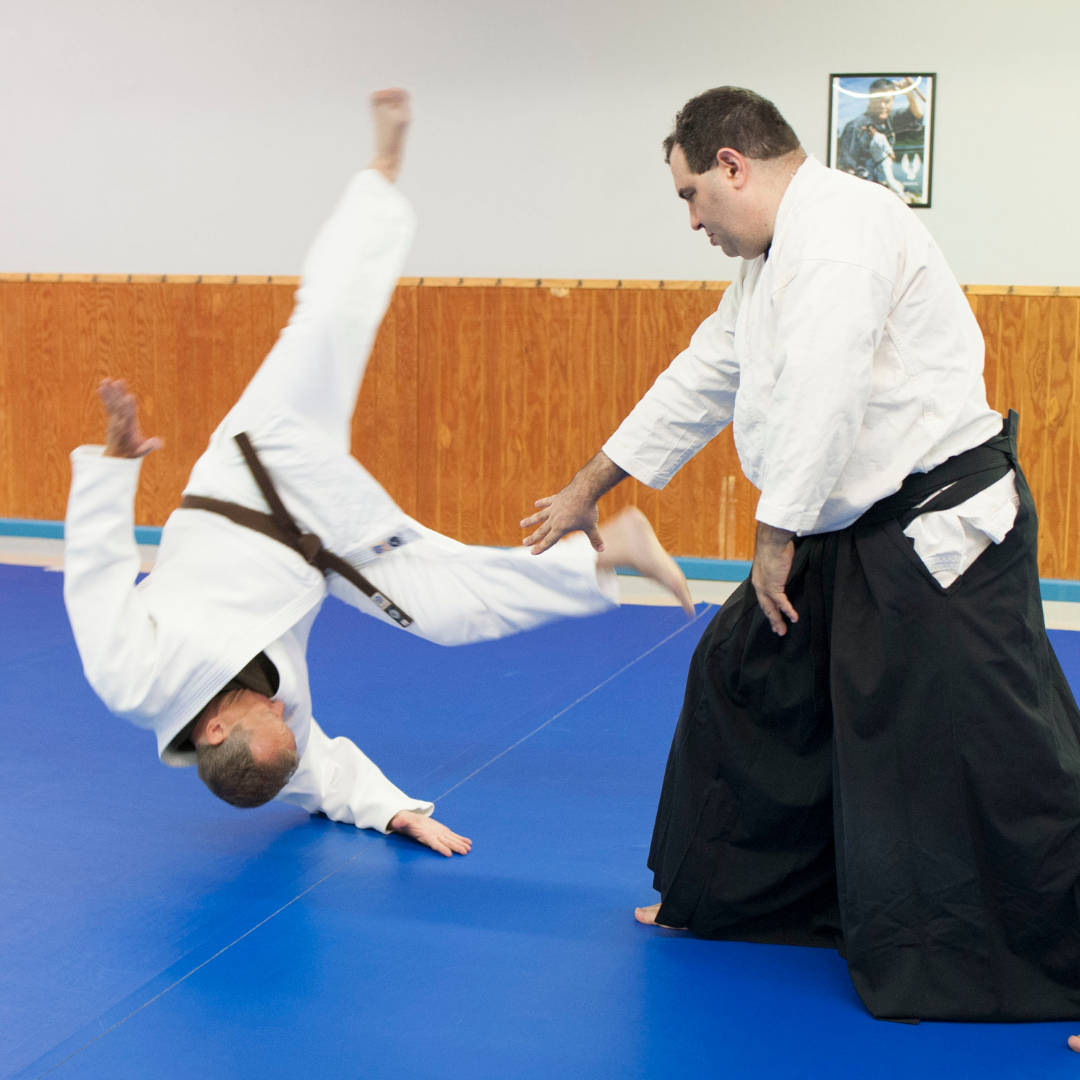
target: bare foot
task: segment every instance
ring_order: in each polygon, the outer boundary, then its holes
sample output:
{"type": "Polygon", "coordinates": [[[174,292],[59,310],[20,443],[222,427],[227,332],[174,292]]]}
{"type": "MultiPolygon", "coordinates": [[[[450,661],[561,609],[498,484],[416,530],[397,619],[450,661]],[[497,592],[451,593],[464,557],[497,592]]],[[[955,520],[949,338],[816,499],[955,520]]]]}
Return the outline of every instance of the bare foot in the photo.
{"type": "Polygon", "coordinates": [[[640,923],[647,925],[656,925],[664,928],[678,930],[684,930],[687,928],[681,927],[674,927],[666,926],[657,922],[657,916],[661,905],[659,903],[643,907],[638,907],[634,909],[634,918],[640,923]]]}
{"type": "Polygon", "coordinates": [[[371,163],[371,168],[378,170],[390,181],[396,180],[402,161],[406,131],[411,119],[408,91],[398,88],[375,91],[371,97],[375,134],[375,153],[371,163]]]}
{"type": "Polygon", "coordinates": [[[1080,1053],[1080,1035],[1072,1035],[1067,1039],[1067,1044],[1072,1051],[1080,1053]]]}
{"type": "Polygon", "coordinates": [[[687,615],[692,617],[694,610],[689,588],[682,571],[661,545],[645,515],[637,508],[629,507],[599,529],[605,547],[598,557],[598,564],[601,568],[610,569],[620,566],[635,570],[644,576],[656,581],[675,595],[687,615]]]}

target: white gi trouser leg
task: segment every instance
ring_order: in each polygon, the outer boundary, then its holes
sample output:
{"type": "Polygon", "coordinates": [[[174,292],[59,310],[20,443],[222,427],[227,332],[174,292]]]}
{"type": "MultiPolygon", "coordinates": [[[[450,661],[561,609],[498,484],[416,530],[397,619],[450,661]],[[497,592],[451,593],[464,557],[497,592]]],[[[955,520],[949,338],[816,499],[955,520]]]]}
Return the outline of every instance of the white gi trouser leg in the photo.
{"type": "MultiPolygon", "coordinates": [[[[186,491],[265,510],[266,504],[234,442],[233,435],[247,430],[283,501],[301,527],[320,536],[325,547],[361,567],[363,574],[415,620],[409,631],[447,645],[492,638],[530,628],[553,618],[598,613],[617,602],[613,574],[597,575],[595,552],[582,536],[535,558],[525,551],[465,546],[422,526],[404,514],[385,491],[348,452],[352,414],[371,346],[401,271],[415,227],[412,209],[396,187],[375,171],[355,176],[336,210],[319,233],[305,262],[303,280],[290,322],[237,403],[212,436],[209,447],[192,472],[186,491]],[[408,543],[371,560],[372,547],[392,536],[408,536],[408,543]]],[[[372,602],[335,575],[329,576],[330,591],[365,613],[390,621],[372,602]]]]}

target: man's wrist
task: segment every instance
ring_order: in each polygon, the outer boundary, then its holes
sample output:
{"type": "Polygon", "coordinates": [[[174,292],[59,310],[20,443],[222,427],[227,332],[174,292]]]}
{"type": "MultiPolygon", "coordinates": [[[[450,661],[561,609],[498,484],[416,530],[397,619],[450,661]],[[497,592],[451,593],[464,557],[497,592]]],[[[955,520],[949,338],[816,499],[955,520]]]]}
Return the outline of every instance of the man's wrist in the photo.
{"type": "Polygon", "coordinates": [[[795,535],[793,531],[779,528],[760,521],[757,524],[755,543],[757,547],[782,548],[794,539],[795,535]]]}
{"type": "Polygon", "coordinates": [[[595,502],[628,475],[621,467],[616,464],[601,450],[584,466],[576,473],[570,485],[577,488],[592,502],[595,502]]]}

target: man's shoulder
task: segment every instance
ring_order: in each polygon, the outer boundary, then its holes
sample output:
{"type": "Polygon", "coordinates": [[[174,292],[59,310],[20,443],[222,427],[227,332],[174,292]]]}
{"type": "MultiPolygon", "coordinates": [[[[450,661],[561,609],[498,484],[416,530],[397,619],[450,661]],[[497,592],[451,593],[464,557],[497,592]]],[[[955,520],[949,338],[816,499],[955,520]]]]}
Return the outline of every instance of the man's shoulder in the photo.
{"type": "Polygon", "coordinates": [[[919,226],[912,213],[895,194],[880,185],[836,169],[828,168],[815,161],[792,212],[784,224],[782,250],[785,260],[830,260],[862,265],[877,272],[885,272],[888,267],[895,266],[895,255],[914,240],[919,226]]]}

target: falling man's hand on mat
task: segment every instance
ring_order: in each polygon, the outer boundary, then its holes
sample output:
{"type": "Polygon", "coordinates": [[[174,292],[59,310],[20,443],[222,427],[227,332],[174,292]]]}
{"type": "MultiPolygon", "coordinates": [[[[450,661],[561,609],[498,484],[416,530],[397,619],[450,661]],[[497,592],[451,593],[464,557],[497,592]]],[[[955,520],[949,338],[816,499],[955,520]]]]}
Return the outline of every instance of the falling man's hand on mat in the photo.
{"type": "Polygon", "coordinates": [[[406,836],[442,855],[450,857],[454,854],[468,854],[471,849],[471,840],[455,833],[437,820],[412,811],[400,811],[389,821],[388,830],[406,836]]]}

